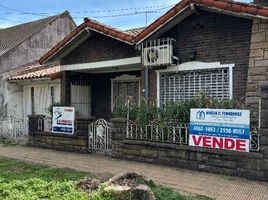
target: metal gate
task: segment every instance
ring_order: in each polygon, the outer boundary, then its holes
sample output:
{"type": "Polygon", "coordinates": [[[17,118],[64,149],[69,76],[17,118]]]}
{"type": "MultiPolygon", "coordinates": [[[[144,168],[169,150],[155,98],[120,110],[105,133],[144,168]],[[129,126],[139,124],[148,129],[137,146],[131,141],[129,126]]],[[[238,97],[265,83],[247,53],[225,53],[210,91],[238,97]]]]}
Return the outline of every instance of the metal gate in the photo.
{"type": "Polygon", "coordinates": [[[110,154],[111,152],[111,123],[106,122],[104,119],[98,119],[98,120],[90,124],[89,125],[89,131],[88,148],[89,152],[93,152],[105,154],[110,154]]]}

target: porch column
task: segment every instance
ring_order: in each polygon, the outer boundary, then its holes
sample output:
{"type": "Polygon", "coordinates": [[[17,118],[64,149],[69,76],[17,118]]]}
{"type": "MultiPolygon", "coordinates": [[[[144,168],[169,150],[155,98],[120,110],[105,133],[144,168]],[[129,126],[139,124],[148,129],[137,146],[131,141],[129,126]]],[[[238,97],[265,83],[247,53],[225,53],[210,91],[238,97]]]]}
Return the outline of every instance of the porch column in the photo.
{"type": "Polygon", "coordinates": [[[62,72],[61,83],[61,103],[66,105],[70,105],[71,103],[71,74],[70,76],[71,72],[69,71],[64,71],[62,72]]]}

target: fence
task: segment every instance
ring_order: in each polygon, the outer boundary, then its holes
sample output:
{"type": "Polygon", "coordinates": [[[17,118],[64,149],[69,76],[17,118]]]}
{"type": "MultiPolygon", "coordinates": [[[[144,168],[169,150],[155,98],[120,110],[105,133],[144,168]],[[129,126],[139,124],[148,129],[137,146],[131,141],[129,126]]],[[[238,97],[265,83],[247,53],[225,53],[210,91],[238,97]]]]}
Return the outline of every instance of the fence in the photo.
{"type": "MultiPolygon", "coordinates": [[[[128,120],[127,125],[127,131],[126,138],[129,139],[145,141],[158,142],[166,143],[170,143],[182,145],[188,145],[189,137],[189,135],[188,124],[178,124],[178,126],[166,125],[162,125],[156,122],[149,122],[148,125],[144,126],[137,124],[130,120],[128,120]]],[[[260,136],[257,128],[256,128],[251,131],[251,139],[250,150],[253,151],[259,151],[260,147],[260,136]]]]}
{"type": "Polygon", "coordinates": [[[16,142],[22,142],[27,140],[28,132],[28,122],[26,119],[13,116],[9,116],[1,118],[0,119],[0,139],[9,140],[7,141],[16,142]]]}
{"type": "Polygon", "coordinates": [[[39,118],[38,119],[38,131],[40,131],[51,132],[52,130],[52,119],[51,117],[43,116],[39,118]]]}

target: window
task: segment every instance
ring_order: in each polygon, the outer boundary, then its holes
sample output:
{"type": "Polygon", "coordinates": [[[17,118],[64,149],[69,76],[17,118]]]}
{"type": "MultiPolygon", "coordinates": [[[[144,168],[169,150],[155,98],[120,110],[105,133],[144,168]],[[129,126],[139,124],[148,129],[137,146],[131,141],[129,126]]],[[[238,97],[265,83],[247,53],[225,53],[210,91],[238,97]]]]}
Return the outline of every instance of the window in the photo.
{"type": "Polygon", "coordinates": [[[75,110],[78,115],[79,116],[83,116],[83,117],[87,116],[91,116],[91,90],[90,81],[86,80],[72,80],[71,87],[71,104],[74,108],[75,106],[75,110]]]}
{"type": "Polygon", "coordinates": [[[127,99],[129,97],[131,97],[133,102],[137,104],[138,104],[140,95],[140,82],[138,77],[127,75],[122,75],[122,76],[112,79],[112,103],[111,101],[112,108],[112,112],[124,105],[126,105],[127,99]]]}
{"type": "MultiPolygon", "coordinates": [[[[211,64],[208,64],[208,68],[204,67],[196,67],[196,69],[193,67],[190,68],[188,63],[188,67],[184,71],[185,67],[181,66],[177,66],[171,70],[166,70],[158,71],[158,106],[164,105],[168,102],[173,101],[182,101],[187,100],[196,96],[199,92],[203,91],[212,97],[223,99],[230,99],[232,96],[232,66],[224,67],[224,65],[211,66],[211,64]]],[[[201,64],[204,65],[204,63],[201,64]]]]}
{"type": "Polygon", "coordinates": [[[30,91],[31,99],[31,112],[34,116],[35,112],[35,105],[34,92],[34,87],[31,87],[30,91]]]}

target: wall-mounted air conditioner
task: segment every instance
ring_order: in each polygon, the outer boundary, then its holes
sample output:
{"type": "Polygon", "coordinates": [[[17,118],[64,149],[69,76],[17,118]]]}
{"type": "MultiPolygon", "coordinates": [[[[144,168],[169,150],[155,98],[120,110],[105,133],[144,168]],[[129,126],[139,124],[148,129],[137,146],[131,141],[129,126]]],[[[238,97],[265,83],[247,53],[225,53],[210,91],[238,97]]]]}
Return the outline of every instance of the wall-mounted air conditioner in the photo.
{"type": "Polygon", "coordinates": [[[150,47],[147,47],[143,49],[143,62],[144,66],[150,66],[167,65],[172,64],[173,51],[173,47],[172,44],[165,44],[163,45],[154,46],[150,47]]]}

